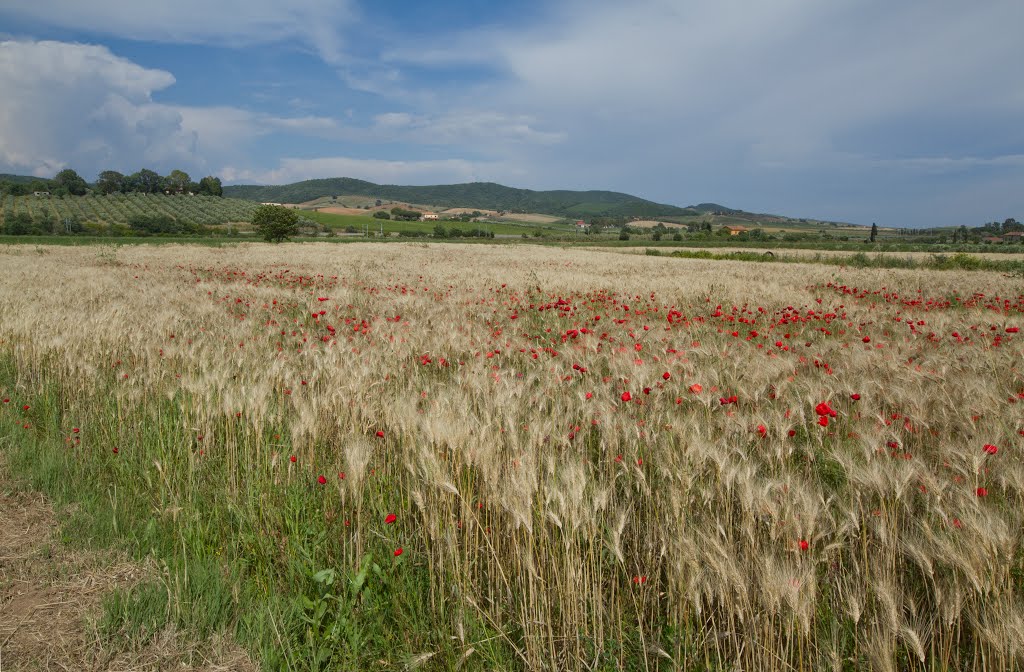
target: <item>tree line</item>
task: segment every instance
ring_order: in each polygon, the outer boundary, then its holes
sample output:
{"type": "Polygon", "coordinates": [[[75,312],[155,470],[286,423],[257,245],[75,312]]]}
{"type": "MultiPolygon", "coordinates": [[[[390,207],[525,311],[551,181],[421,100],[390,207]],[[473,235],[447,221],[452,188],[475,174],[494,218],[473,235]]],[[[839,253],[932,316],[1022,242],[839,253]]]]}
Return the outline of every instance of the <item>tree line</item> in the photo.
{"type": "Polygon", "coordinates": [[[165,176],[146,168],[128,175],[110,169],[100,172],[95,183],[90,185],[74,169],[64,169],[48,180],[18,181],[8,180],[0,181],[0,193],[15,196],[29,195],[38,192],[46,192],[55,196],[83,196],[91,192],[105,195],[114,193],[193,194],[223,197],[223,189],[220,178],[208,175],[195,182],[183,170],[174,170],[165,176]]]}

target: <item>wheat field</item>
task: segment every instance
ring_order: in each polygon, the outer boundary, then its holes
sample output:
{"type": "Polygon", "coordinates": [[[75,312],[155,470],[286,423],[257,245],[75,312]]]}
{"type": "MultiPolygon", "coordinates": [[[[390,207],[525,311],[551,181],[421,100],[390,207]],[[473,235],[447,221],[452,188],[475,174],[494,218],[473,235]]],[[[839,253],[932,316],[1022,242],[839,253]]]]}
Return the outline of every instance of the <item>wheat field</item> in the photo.
{"type": "Polygon", "coordinates": [[[904,271],[674,259],[532,246],[246,244],[230,247],[0,248],[0,386],[5,453],[35,488],[89,500],[118,542],[168,563],[166,618],[187,627],[210,591],[222,595],[215,627],[231,631],[267,669],[373,669],[998,670],[1024,670],[1024,463],[1024,282],[992,272],[904,271]],[[217,590],[195,591],[199,567],[209,567],[217,590]]]}

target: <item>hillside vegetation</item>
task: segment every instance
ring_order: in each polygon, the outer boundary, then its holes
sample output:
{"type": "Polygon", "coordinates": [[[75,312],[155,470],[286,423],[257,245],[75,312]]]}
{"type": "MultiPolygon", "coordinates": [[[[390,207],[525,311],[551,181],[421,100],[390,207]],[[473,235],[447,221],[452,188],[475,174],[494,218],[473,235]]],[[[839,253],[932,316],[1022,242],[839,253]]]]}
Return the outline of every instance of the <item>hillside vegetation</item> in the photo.
{"type": "Polygon", "coordinates": [[[126,194],[117,193],[108,195],[49,197],[0,195],[0,223],[4,228],[18,216],[27,216],[26,225],[44,232],[64,231],[67,227],[78,227],[127,225],[133,217],[167,217],[181,224],[192,226],[203,226],[249,221],[257,204],[245,200],[216,197],[132,193],[126,194]]]}
{"type": "Polygon", "coordinates": [[[287,185],[272,186],[239,185],[223,187],[225,196],[261,202],[301,203],[328,196],[369,196],[385,200],[440,206],[453,206],[521,212],[536,212],[571,217],[606,216],[610,217],[688,215],[700,214],[697,210],[657,203],[619,192],[603,191],[572,191],[568,190],[538,191],[508,187],[499,184],[482,182],[447,185],[416,186],[380,185],[350,178],[330,178],[303,181],[287,185]]]}

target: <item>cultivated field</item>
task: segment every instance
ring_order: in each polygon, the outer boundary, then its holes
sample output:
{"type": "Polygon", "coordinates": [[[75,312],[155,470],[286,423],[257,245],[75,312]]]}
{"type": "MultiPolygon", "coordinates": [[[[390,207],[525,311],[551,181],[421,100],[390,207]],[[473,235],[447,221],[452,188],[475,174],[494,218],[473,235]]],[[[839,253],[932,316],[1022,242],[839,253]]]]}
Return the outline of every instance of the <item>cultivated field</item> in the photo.
{"type": "Polygon", "coordinates": [[[0,248],[0,443],[12,470],[59,502],[76,502],[67,534],[153,556],[165,570],[153,584],[107,601],[101,637],[142,644],[170,627],[202,638],[225,630],[268,669],[385,669],[986,670],[1024,670],[1024,371],[1024,293],[1020,279],[989,272],[862,270],[794,263],[770,274],[763,264],[664,258],[527,246],[249,244],[222,248],[0,248]]]}

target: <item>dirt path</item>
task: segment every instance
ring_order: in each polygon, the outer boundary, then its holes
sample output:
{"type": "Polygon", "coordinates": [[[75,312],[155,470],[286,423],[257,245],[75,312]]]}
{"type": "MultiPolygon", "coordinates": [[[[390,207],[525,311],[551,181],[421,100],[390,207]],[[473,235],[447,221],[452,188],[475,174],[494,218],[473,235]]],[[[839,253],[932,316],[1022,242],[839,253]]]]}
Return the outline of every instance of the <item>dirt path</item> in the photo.
{"type": "Polygon", "coordinates": [[[143,579],[157,574],[156,568],[136,563],[118,554],[70,549],[59,540],[58,518],[47,500],[41,494],[20,492],[13,486],[0,452],[0,672],[23,670],[251,670],[257,669],[238,647],[222,641],[197,644],[181,633],[166,630],[144,644],[113,646],[99,637],[96,625],[102,614],[102,597],[115,588],[129,589],[143,579]]]}

